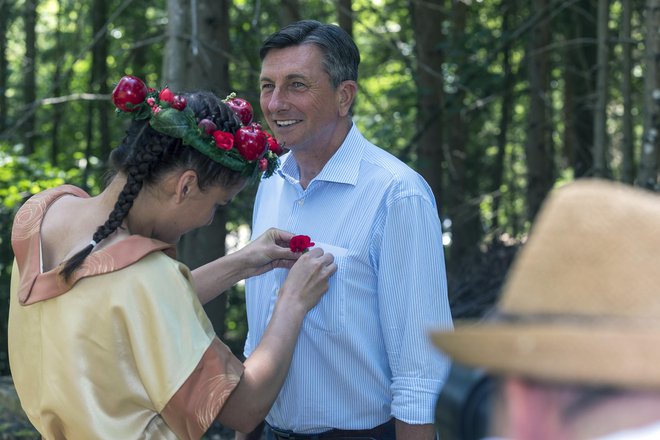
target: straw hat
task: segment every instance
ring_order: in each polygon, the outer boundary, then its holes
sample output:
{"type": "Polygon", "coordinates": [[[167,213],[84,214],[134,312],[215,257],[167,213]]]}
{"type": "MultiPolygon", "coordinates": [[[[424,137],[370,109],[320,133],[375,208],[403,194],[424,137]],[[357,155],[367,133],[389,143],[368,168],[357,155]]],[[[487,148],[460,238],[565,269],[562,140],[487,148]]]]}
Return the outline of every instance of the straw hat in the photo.
{"type": "Polygon", "coordinates": [[[528,241],[522,248],[509,273],[494,318],[479,322],[457,322],[454,332],[436,331],[431,334],[434,344],[459,363],[482,368],[495,374],[518,375],[555,382],[621,386],[627,388],[660,389],[660,197],[652,192],[612,182],[586,178],[567,185],[552,192],[535,221],[528,241]]]}

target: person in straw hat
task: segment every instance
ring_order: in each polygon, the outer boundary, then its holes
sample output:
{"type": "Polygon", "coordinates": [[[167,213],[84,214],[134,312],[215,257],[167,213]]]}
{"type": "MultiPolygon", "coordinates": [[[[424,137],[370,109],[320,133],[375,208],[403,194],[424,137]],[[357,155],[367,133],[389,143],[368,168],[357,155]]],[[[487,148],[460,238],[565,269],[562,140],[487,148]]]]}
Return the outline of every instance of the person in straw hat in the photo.
{"type": "Polygon", "coordinates": [[[656,194],[624,185],[595,179],[585,179],[567,185],[551,193],[533,226],[529,239],[514,262],[499,302],[492,316],[480,322],[457,322],[455,332],[435,330],[430,334],[436,346],[460,365],[484,370],[498,382],[490,413],[492,435],[520,440],[542,440],[660,438],[660,266],[660,199],[656,194]]]}

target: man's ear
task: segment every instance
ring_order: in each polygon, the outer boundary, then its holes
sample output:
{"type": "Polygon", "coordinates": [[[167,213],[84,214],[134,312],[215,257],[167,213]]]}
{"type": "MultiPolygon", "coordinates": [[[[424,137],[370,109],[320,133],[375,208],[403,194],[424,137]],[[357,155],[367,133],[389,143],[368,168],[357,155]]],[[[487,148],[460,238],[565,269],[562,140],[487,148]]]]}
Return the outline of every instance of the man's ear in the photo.
{"type": "Polygon", "coordinates": [[[179,177],[176,184],[175,192],[175,196],[177,203],[183,202],[186,198],[195,193],[199,191],[198,182],[198,177],[196,172],[192,170],[185,170],[179,177]]]}
{"type": "Polygon", "coordinates": [[[340,116],[344,117],[348,114],[357,94],[357,82],[350,80],[346,80],[339,84],[337,92],[338,99],[338,103],[340,116]]]}

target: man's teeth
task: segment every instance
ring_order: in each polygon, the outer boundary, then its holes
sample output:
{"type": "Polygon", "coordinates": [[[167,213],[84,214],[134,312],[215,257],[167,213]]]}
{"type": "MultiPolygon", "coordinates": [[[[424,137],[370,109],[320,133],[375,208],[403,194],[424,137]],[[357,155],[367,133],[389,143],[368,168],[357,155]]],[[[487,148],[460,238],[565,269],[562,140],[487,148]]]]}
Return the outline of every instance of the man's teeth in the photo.
{"type": "Polygon", "coordinates": [[[297,122],[296,120],[288,120],[284,121],[277,121],[277,125],[280,126],[288,126],[293,124],[297,122]]]}

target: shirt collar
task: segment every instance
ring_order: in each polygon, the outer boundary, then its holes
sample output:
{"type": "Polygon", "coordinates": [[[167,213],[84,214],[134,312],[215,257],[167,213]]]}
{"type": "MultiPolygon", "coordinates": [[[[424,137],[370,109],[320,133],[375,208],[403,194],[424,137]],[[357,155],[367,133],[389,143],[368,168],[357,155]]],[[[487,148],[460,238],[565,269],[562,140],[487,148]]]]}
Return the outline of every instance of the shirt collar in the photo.
{"type": "MultiPolygon", "coordinates": [[[[346,137],[338,149],[324,166],[322,170],[313,180],[317,180],[354,185],[357,183],[364,147],[364,139],[354,123],[346,137]]],[[[282,166],[277,171],[283,179],[299,181],[300,175],[297,162],[293,153],[289,152],[283,158],[282,166]]]]}

